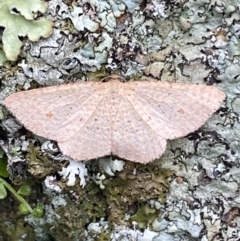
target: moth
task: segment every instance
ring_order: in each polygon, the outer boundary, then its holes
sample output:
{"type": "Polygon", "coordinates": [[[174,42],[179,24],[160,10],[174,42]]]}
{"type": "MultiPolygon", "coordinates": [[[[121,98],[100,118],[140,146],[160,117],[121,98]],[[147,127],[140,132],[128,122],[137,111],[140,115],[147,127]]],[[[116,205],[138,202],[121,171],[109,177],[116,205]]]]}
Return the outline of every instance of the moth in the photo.
{"type": "Polygon", "coordinates": [[[202,85],[160,82],[161,81],[138,81],[120,82],[121,77],[113,75],[108,77],[106,82],[94,82],[74,83],[57,86],[47,87],[15,93],[6,98],[3,103],[24,126],[35,134],[56,141],[63,154],[80,161],[93,159],[109,155],[114,155],[134,162],[147,163],[158,158],[165,152],[167,141],[185,136],[201,127],[212,114],[218,109],[225,98],[225,94],[216,87],[202,85]]]}

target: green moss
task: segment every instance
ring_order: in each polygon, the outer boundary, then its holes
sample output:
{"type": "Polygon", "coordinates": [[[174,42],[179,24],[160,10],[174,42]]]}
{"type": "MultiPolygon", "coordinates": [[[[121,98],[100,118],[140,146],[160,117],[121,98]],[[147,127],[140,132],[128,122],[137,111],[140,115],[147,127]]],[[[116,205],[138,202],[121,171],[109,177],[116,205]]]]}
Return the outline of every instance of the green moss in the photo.
{"type": "Polygon", "coordinates": [[[159,212],[154,208],[153,208],[148,204],[144,204],[137,212],[137,213],[130,218],[130,221],[136,221],[139,227],[142,228],[146,229],[148,226],[148,224],[153,222],[153,220],[159,216],[159,212]]]}
{"type": "MultiPolygon", "coordinates": [[[[66,240],[75,240],[84,239],[86,227],[91,223],[98,222],[103,218],[110,225],[107,229],[103,227],[98,234],[93,230],[88,233],[88,237],[91,237],[95,240],[109,240],[109,236],[113,228],[117,225],[123,225],[132,226],[132,221],[136,221],[140,227],[146,227],[159,215],[159,211],[148,204],[149,199],[157,200],[163,203],[165,200],[165,195],[168,190],[168,186],[171,179],[172,171],[164,170],[151,164],[147,165],[142,165],[130,162],[126,162],[125,169],[121,172],[116,173],[115,177],[107,177],[104,181],[105,189],[102,189],[91,180],[88,181],[84,189],[77,185],[73,187],[65,187],[69,194],[66,197],[67,206],[56,207],[54,210],[60,218],[55,224],[55,228],[50,230],[50,227],[46,224],[45,230],[48,230],[49,234],[57,240],[63,240],[62,237],[66,240]],[[129,220],[125,219],[126,214],[132,215],[129,220]],[[133,173],[135,169],[136,174],[133,173]]],[[[94,174],[101,172],[101,169],[95,167],[94,174]]]]}
{"type": "Polygon", "coordinates": [[[125,219],[124,221],[125,214],[133,212],[132,208],[137,204],[137,206],[145,205],[146,201],[152,199],[157,200],[162,203],[165,201],[165,195],[168,190],[169,181],[171,180],[172,171],[164,170],[151,164],[147,165],[143,165],[129,162],[128,161],[123,172],[117,173],[115,177],[111,178],[107,178],[104,182],[105,188],[103,191],[103,193],[106,197],[109,209],[109,215],[108,219],[111,223],[120,224],[129,224],[125,219]],[[136,174],[134,174],[134,170],[136,170],[136,174]]]}
{"type": "MultiPolygon", "coordinates": [[[[92,237],[98,237],[98,240],[109,240],[109,235],[116,225],[121,225],[132,226],[132,221],[136,221],[140,227],[146,228],[159,214],[158,210],[149,206],[149,200],[155,200],[164,203],[173,171],[165,170],[151,163],[147,165],[143,165],[127,161],[122,172],[116,172],[115,176],[107,176],[103,183],[106,189],[102,189],[95,183],[94,179],[89,179],[84,189],[78,185],[71,187],[66,186],[65,182],[60,179],[58,183],[65,193],[64,198],[68,205],[59,205],[54,208],[55,215],[59,217],[54,223],[54,228],[52,228],[52,223],[48,223],[48,214],[44,214],[43,221],[46,217],[46,221],[42,226],[46,233],[57,240],[71,240],[80,240],[85,238],[85,231],[87,226],[91,223],[98,222],[102,219],[108,221],[109,227],[102,230],[100,234],[88,233],[92,237]],[[126,216],[131,217],[126,220],[126,216]]],[[[28,160],[28,171],[35,177],[42,178],[47,175],[56,173],[65,164],[60,162],[53,162],[44,155],[40,155],[40,148],[30,144],[29,147],[29,152],[26,156],[28,160]]],[[[89,162],[87,166],[90,176],[99,173],[103,173],[103,170],[99,166],[89,162]]],[[[55,196],[49,196],[50,200],[55,197],[55,196]]]]}
{"type": "Polygon", "coordinates": [[[40,152],[40,147],[36,147],[32,144],[30,142],[28,149],[29,153],[25,156],[28,160],[28,172],[29,172],[36,178],[42,178],[52,173],[54,173],[61,170],[61,169],[64,164],[65,163],[59,162],[54,162],[50,161],[47,155],[41,155],[40,152]]]}

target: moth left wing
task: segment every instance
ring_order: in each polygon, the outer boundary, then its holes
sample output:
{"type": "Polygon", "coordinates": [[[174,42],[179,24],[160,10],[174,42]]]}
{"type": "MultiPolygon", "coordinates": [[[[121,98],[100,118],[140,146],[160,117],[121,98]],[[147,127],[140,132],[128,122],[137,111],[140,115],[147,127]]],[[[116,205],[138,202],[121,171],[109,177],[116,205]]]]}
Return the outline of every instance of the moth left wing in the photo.
{"type": "Polygon", "coordinates": [[[207,120],[220,106],[225,97],[224,93],[216,87],[210,86],[191,84],[170,83],[157,81],[139,81],[135,82],[128,82],[125,86],[125,92],[128,93],[126,97],[139,115],[151,128],[154,131],[160,136],[166,139],[173,139],[182,137],[194,131],[203,125],[207,120]]]}

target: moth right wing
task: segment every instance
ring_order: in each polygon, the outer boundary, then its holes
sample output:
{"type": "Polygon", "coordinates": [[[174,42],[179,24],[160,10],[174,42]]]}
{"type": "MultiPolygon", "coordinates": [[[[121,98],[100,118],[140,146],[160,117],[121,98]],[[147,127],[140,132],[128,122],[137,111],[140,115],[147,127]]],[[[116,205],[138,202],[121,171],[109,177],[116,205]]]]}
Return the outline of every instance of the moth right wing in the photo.
{"type": "MultiPolygon", "coordinates": [[[[88,115],[88,119],[84,122],[86,123],[80,127],[73,123],[73,125],[68,127],[74,128],[75,133],[74,135],[70,135],[68,139],[64,140],[59,140],[58,144],[63,154],[68,155],[77,160],[88,160],[101,157],[108,155],[111,155],[111,118],[109,110],[109,101],[108,96],[104,96],[98,103],[91,115],[88,115]]],[[[91,104],[96,104],[96,100],[91,104]]]]}
{"type": "Polygon", "coordinates": [[[107,91],[104,84],[100,82],[87,82],[85,83],[77,83],[43,88],[20,92],[14,94],[6,98],[3,103],[17,118],[24,126],[35,134],[57,141],[60,148],[63,153],[72,157],[78,160],[87,160],[111,154],[111,135],[110,120],[106,95],[107,91]]]}
{"type": "Polygon", "coordinates": [[[4,100],[3,103],[17,118],[27,129],[40,136],[57,141],[63,141],[74,135],[85,123],[95,110],[97,105],[105,95],[105,90],[100,83],[90,82],[83,83],[76,83],[57,86],[47,87],[31,90],[19,92],[11,95],[4,100]]]}

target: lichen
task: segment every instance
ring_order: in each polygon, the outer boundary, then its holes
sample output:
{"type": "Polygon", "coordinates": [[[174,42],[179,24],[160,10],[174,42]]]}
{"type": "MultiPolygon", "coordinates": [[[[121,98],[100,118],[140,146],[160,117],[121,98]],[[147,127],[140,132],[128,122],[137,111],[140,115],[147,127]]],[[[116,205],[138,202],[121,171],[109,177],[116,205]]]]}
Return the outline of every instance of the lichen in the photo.
{"type": "Polygon", "coordinates": [[[121,160],[114,160],[107,158],[102,158],[100,159],[99,160],[99,164],[109,176],[114,176],[115,172],[118,171],[122,171],[124,168],[125,162],[121,160]]]}
{"type": "Polygon", "coordinates": [[[67,179],[67,186],[74,186],[76,181],[76,174],[80,179],[80,186],[84,187],[86,184],[85,178],[87,177],[87,170],[85,166],[86,165],[80,162],[77,162],[73,160],[71,160],[70,162],[69,160],[69,165],[65,168],[64,166],[61,171],[57,172],[65,179],[67,179]]]}
{"type": "MultiPolygon", "coordinates": [[[[3,50],[5,54],[6,59],[13,61],[15,61],[20,52],[20,50],[23,44],[19,37],[23,37],[27,36],[31,41],[38,41],[42,37],[48,37],[52,32],[52,22],[44,18],[40,18],[36,20],[36,13],[39,12],[44,13],[47,9],[47,3],[42,1],[38,0],[33,3],[32,1],[21,1],[12,0],[8,1],[0,1],[0,26],[5,28],[4,29],[2,36],[3,50]]],[[[4,56],[2,52],[1,56],[1,60],[4,61],[4,56]]]]}

